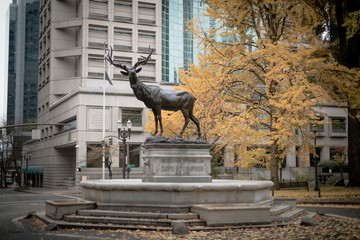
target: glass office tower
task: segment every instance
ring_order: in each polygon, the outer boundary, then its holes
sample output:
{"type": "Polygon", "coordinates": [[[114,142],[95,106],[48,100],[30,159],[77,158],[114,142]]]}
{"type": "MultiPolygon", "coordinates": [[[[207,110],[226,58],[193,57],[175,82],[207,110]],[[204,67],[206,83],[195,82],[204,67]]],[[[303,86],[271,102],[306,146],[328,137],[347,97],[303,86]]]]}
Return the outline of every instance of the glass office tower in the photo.
{"type": "Polygon", "coordinates": [[[10,5],[8,14],[9,24],[9,44],[8,67],[8,95],[7,118],[7,124],[18,124],[30,121],[35,123],[37,115],[37,106],[38,56],[39,22],[39,8],[40,4],[39,0],[19,0],[10,5]]]}
{"type": "Polygon", "coordinates": [[[9,8],[7,17],[8,21],[8,54],[8,83],[7,106],[7,124],[13,124],[15,119],[15,87],[16,69],[15,65],[16,61],[15,62],[16,56],[15,58],[16,50],[16,36],[17,4],[11,4],[9,8]]]}
{"type": "Polygon", "coordinates": [[[179,83],[178,73],[178,69],[182,68],[186,69],[188,65],[196,60],[197,50],[192,33],[188,29],[188,21],[194,18],[198,18],[205,30],[210,27],[210,18],[202,15],[205,11],[205,7],[200,0],[162,0],[162,82],[179,83]]]}

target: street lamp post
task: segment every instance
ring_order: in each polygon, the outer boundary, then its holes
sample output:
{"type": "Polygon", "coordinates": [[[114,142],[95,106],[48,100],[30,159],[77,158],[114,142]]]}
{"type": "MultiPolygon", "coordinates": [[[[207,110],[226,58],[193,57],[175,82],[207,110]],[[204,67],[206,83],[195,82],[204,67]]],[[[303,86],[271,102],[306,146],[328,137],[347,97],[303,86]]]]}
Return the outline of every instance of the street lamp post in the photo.
{"type": "Polygon", "coordinates": [[[122,131],[121,129],[122,125],[122,121],[120,120],[117,121],[118,129],[118,138],[122,140],[123,142],[123,179],[125,179],[126,165],[126,138],[130,139],[131,134],[132,122],[129,120],[128,119],[127,126],[127,130],[126,132],[125,127],[122,131]]]}
{"type": "Polygon", "coordinates": [[[24,183],[25,187],[29,187],[29,182],[28,167],[28,163],[31,158],[31,154],[25,154],[24,158],[26,161],[25,177],[24,179],[25,183],[25,185],[24,183]]]}
{"type": "Polygon", "coordinates": [[[318,197],[320,197],[320,185],[318,175],[317,163],[316,148],[316,140],[317,128],[317,124],[313,124],[312,127],[312,128],[314,135],[314,147],[315,151],[314,155],[315,165],[315,184],[314,191],[318,191],[318,197]]]}

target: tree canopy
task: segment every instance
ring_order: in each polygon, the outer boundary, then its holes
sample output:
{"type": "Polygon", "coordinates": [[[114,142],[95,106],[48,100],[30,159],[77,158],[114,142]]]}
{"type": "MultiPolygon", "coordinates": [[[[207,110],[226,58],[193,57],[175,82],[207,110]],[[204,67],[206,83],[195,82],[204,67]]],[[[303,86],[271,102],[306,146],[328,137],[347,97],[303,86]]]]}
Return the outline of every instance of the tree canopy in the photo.
{"type": "MultiPolygon", "coordinates": [[[[314,123],[323,123],[319,115],[313,107],[320,107],[325,103],[342,101],[350,96],[356,96],[356,91],[349,95],[348,91],[356,85],[355,79],[359,79],[359,71],[339,65],[329,51],[324,48],[324,42],[314,29],[322,24],[322,19],[314,7],[306,1],[268,0],[259,1],[243,0],[224,1],[220,0],[208,0],[207,15],[216,21],[216,26],[205,31],[200,21],[193,20],[190,26],[199,47],[198,64],[192,64],[185,70],[180,70],[180,78],[184,84],[180,87],[194,94],[197,99],[194,115],[199,118],[205,140],[212,144],[217,144],[219,150],[225,147],[233,150],[239,157],[238,166],[248,168],[260,163],[266,166],[270,166],[271,174],[275,181],[275,186],[278,187],[278,168],[285,155],[293,145],[309,144],[309,138],[313,137],[309,130],[309,126],[314,123]],[[258,148],[268,147],[267,152],[258,148]]],[[[166,116],[169,120],[180,121],[179,115],[166,116]]],[[[188,130],[190,135],[195,130],[188,130]]]]}

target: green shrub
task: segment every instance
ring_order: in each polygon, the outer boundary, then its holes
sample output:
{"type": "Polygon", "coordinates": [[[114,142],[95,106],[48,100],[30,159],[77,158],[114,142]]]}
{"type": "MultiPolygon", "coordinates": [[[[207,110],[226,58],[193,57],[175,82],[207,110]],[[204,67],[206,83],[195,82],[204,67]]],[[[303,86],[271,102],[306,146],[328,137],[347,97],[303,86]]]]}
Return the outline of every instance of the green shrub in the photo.
{"type": "Polygon", "coordinates": [[[218,176],[220,172],[220,168],[216,166],[215,167],[212,163],[211,166],[211,175],[213,179],[217,178],[217,176],[218,176]]]}
{"type": "Polygon", "coordinates": [[[309,182],[311,179],[311,173],[310,171],[304,172],[299,172],[297,171],[292,174],[294,177],[296,182],[297,181],[304,181],[309,182]]]}
{"type": "Polygon", "coordinates": [[[258,172],[257,175],[257,180],[262,180],[260,181],[269,180],[264,171],[260,171],[262,172],[258,172]]]}
{"type": "Polygon", "coordinates": [[[348,163],[340,161],[334,160],[327,160],[325,161],[320,161],[322,162],[318,163],[318,167],[319,167],[323,168],[323,172],[330,172],[327,170],[331,169],[333,173],[334,172],[348,172],[348,163]]]}
{"type": "Polygon", "coordinates": [[[251,176],[247,175],[244,175],[237,173],[238,174],[234,174],[234,179],[237,180],[251,180],[251,176]]]}

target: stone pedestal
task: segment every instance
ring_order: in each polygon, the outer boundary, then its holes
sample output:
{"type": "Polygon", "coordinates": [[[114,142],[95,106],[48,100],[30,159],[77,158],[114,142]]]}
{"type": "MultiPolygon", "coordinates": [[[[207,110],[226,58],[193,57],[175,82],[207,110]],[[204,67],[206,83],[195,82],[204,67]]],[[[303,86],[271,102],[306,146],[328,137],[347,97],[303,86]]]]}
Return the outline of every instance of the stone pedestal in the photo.
{"type": "Polygon", "coordinates": [[[211,175],[211,156],[209,152],[209,145],[204,143],[200,144],[174,143],[145,143],[143,146],[144,153],[143,155],[145,170],[142,180],[144,182],[167,182],[190,183],[211,182],[212,180],[211,175]]]}

